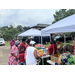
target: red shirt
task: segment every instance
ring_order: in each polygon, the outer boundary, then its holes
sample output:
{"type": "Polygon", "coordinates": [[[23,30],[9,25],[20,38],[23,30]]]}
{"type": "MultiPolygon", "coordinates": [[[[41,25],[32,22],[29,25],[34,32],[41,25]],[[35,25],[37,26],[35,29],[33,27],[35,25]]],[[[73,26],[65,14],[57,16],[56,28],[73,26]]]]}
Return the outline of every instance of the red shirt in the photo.
{"type": "Polygon", "coordinates": [[[48,48],[49,54],[52,55],[53,51],[54,49],[55,51],[54,55],[56,53],[57,53],[56,49],[56,45],[55,44],[51,44],[48,48]]]}
{"type": "Polygon", "coordinates": [[[74,53],[75,55],[75,47],[73,45],[74,53]]]}
{"type": "Polygon", "coordinates": [[[25,62],[24,56],[25,54],[24,53],[20,53],[19,56],[19,62],[25,62]]]}
{"type": "Polygon", "coordinates": [[[23,49],[25,50],[26,49],[25,44],[21,43],[20,44],[19,49],[19,53],[22,53],[20,52],[22,48],[23,49]]]}

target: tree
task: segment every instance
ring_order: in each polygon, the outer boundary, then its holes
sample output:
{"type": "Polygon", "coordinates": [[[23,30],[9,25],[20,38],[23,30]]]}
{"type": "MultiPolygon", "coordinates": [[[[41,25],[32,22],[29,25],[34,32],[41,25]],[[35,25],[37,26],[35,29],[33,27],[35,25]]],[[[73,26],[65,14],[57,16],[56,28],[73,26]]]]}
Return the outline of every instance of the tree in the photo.
{"type": "Polygon", "coordinates": [[[9,29],[13,29],[13,26],[11,24],[8,29],[11,30],[9,29]]]}
{"type": "MultiPolygon", "coordinates": [[[[72,15],[75,14],[75,9],[68,9],[70,10],[64,9],[60,9],[58,12],[57,10],[53,16],[54,16],[54,22],[53,20],[52,24],[64,18],[72,15]]],[[[70,35],[74,36],[75,34],[75,32],[71,32],[73,33],[66,33],[66,36],[72,36],[70,35]]]]}
{"type": "Polygon", "coordinates": [[[11,39],[9,40],[13,39],[16,34],[20,32],[15,28],[14,28],[10,30],[6,29],[3,36],[5,39],[6,40],[11,39]]]}
{"type": "Polygon", "coordinates": [[[57,10],[53,16],[54,16],[54,22],[53,20],[52,24],[62,19],[71,15],[75,14],[75,9],[68,9],[70,10],[64,9],[60,9],[58,12],[57,10]]]}
{"type": "Polygon", "coordinates": [[[3,38],[7,41],[9,38],[10,40],[14,38],[15,35],[25,30],[27,30],[31,27],[23,27],[20,25],[17,26],[17,28],[14,28],[11,24],[8,28],[8,26],[4,26],[0,28],[0,38],[3,38]]]}
{"type": "Polygon", "coordinates": [[[0,27],[0,38],[3,37],[3,32],[0,27]]]}
{"type": "Polygon", "coordinates": [[[23,30],[26,31],[27,30],[31,28],[29,27],[23,27],[23,30]]]}
{"type": "Polygon", "coordinates": [[[23,27],[20,25],[18,25],[17,28],[21,33],[23,31],[23,27]]]}

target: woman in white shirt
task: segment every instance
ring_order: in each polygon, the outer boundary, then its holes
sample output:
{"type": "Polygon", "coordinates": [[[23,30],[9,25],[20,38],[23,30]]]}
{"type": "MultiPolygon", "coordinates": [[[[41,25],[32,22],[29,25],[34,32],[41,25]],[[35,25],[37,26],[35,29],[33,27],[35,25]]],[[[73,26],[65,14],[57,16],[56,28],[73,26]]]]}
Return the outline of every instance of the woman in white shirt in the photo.
{"type": "Polygon", "coordinates": [[[37,65],[37,58],[39,58],[37,52],[36,47],[35,49],[35,44],[36,42],[35,41],[31,41],[30,43],[30,47],[27,48],[27,52],[26,59],[26,65],[37,65]]]}

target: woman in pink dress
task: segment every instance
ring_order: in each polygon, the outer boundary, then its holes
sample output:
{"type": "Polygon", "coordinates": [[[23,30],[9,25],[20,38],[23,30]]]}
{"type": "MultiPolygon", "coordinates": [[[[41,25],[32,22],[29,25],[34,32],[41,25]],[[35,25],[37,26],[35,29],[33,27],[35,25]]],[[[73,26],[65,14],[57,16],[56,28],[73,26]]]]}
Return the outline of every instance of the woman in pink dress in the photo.
{"type": "Polygon", "coordinates": [[[20,43],[21,42],[17,40],[15,43],[15,45],[13,45],[10,52],[8,61],[8,65],[19,65],[19,51],[18,47],[20,43]]]}
{"type": "Polygon", "coordinates": [[[12,47],[15,43],[15,40],[13,39],[10,41],[11,49],[12,47]]]}

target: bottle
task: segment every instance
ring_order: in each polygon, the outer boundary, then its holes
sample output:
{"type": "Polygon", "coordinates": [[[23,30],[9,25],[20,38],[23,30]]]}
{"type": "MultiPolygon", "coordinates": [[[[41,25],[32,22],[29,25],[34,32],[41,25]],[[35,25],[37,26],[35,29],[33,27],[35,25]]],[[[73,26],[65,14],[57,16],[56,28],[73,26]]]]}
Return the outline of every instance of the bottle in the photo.
{"type": "Polygon", "coordinates": [[[44,51],[47,56],[48,54],[48,50],[46,50],[44,51]]]}
{"type": "Polygon", "coordinates": [[[45,47],[42,47],[43,53],[45,51],[45,47]]]}

